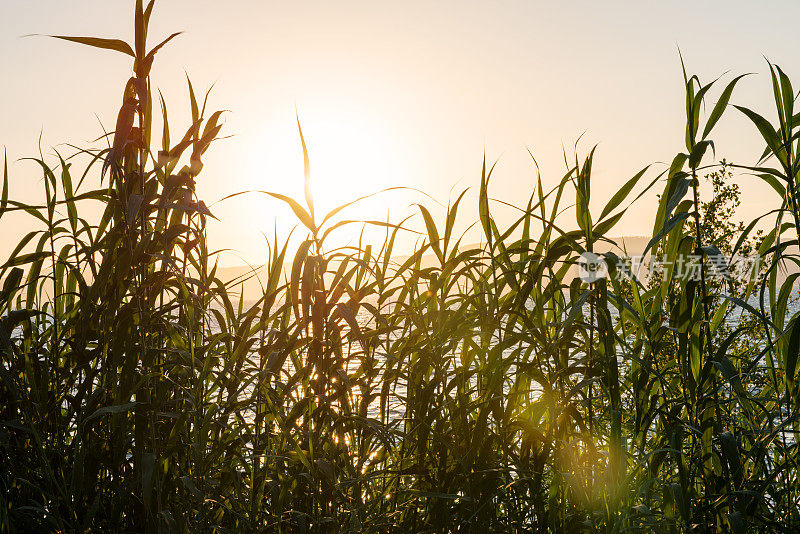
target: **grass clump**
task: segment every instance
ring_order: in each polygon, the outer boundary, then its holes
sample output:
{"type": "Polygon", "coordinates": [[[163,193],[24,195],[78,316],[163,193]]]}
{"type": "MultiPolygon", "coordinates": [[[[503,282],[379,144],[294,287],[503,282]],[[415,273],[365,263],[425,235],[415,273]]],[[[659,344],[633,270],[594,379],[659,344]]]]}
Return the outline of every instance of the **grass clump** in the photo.
{"type": "MultiPolygon", "coordinates": [[[[221,280],[205,231],[211,212],[194,191],[205,153],[221,133],[221,112],[209,112],[189,84],[191,123],[174,139],[163,97],[156,103],[149,69],[169,37],[151,49],[146,45],[153,4],[136,1],[134,45],[111,39],[58,37],[132,56],[133,65],[109,148],[81,150],[69,157],[33,158],[44,174],[44,204],[28,205],[12,200],[5,166],[0,213],[25,212],[37,225],[0,266],[0,466],[0,528],[5,531],[276,531],[280,532],[609,531],[788,531],[798,527],[798,361],[800,328],[792,301],[797,274],[779,277],[781,266],[797,262],[799,149],[792,83],[777,66],[770,65],[779,120],[776,126],[743,106],[767,144],[762,161],[745,168],[771,185],[781,198],[772,210],[746,226],[731,222],[739,191],[726,183],[733,164],[711,164],[713,128],[727,108],[739,76],[723,88],[707,116],[701,112],[713,88],[686,74],[686,147],[659,176],[644,168],[611,197],[599,215],[590,212],[594,150],[573,162],[550,190],[540,180],[510,226],[501,227],[492,215],[491,167],[483,166],[474,218],[484,234],[481,247],[463,247],[455,226],[464,194],[447,206],[441,223],[423,204],[424,238],[409,257],[395,255],[394,242],[407,223],[363,222],[386,227],[385,241],[338,250],[327,247],[329,235],[354,222],[340,219],[340,208],[319,217],[309,194],[302,201],[265,191],[291,207],[305,235],[295,251],[274,237],[255,304],[236,297],[236,282],[221,280]],[[649,281],[617,275],[587,283],[573,274],[579,255],[604,250],[628,205],[655,187],[663,187],[647,248],[667,266],[649,281]],[[764,268],[742,281],[714,274],[732,258],[756,252],[764,268]],[[677,269],[693,257],[702,257],[697,281],[677,269]],[[713,200],[700,202],[701,176],[711,178],[713,200]],[[82,217],[88,202],[104,208],[97,221],[82,217]],[[160,145],[153,127],[154,113],[162,116],[160,145]]],[[[613,276],[626,265],[618,254],[602,253],[613,276]]]]}

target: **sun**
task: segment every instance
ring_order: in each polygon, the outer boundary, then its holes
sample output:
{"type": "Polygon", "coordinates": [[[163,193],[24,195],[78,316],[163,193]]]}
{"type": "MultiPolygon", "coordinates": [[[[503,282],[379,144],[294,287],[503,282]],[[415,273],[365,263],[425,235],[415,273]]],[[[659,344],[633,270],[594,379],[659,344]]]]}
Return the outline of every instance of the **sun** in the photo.
{"type": "MultiPolygon", "coordinates": [[[[376,129],[343,120],[327,120],[309,124],[304,130],[311,165],[310,184],[316,209],[320,215],[357,198],[385,189],[389,184],[396,183],[395,176],[397,168],[392,147],[386,135],[376,129]]],[[[376,207],[375,202],[363,202],[361,206],[354,206],[354,212],[367,213],[369,206],[376,207]]],[[[377,203],[379,207],[389,208],[390,204],[385,201],[377,203]]]]}
{"type": "MultiPolygon", "coordinates": [[[[340,212],[339,219],[383,220],[406,207],[396,201],[401,195],[381,191],[404,183],[406,178],[403,152],[397,139],[383,123],[367,114],[356,115],[351,112],[299,112],[299,118],[309,155],[310,169],[310,185],[317,223],[321,222],[326,214],[340,206],[364,196],[373,194],[340,212]]],[[[290,196],[305,205],[302,145],[296,122],[279,136],[274,130],[268,138],[260,141],[263,166],[259,169],[261,188],[290,196]]],[[[261,229],[272,228],[274,223],[264,218],[263,202],[271,202],[259,197],[262,207],[254,211],[261,229]]],[[[360,232],[360,225],[351,225],[354,232],[360,232]]],[[[277,224],[284,227],[287,222],[283,217],[277,224]]]]}

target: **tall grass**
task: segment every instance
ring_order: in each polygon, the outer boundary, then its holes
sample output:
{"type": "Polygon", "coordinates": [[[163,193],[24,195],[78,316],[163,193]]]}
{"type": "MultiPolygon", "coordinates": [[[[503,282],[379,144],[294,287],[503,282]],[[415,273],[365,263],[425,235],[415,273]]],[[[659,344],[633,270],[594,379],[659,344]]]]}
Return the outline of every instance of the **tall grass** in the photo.
{"type": "MultiPolygon", "coordinates": [[[[781,267],[798,261],[798,116],[789,77],[770,64],[778,126],[740,105],[765,140],[763,160],[751,166],[713,163],[712,131],[729,106],[738,76],[724,88],[706,116],[704,106],[716,88],[686,74],[686,147],[660,175],[645,167],[612,195],[598,215],[590,210],[594,149],[573,161],[550,189],[541,177],[508,227],[494,219],[490,185],[494,167],[482,166],[477,208],[464,215],[463,192],[439,214],[419,204],[423,240],[408,257],[395,254],[396,237],[410,224],[342,219],[342,208],[317,214],[311,196],[298,200],[264,191],[292,208],[304,236],[296,250],[274,235],[255,304],[237,295],[238,280],[222,281],[205,232],[211,212],[195,192],[204,153],[221,134],[221,112],[210,112],[188,82],[191,121],[176,142],[163,97],[156,99],[149,71],[162,44],[146,46],[153,3],[135,2],[135,41],[58,37],[132,56],[133,64],[109,147],[30,160],[43,171],[44,203],[32,206],[13,200],[5,164],[0,213],[24,212],[35,224],[0,268],[0,466],[0,525],[3,531],[274,531],[283,532],[608,531],[790,531],[798,527],[798,468],[800,323],[791,304],[798,273],[780,277],[781,267]],[[573,275],[579,254],[605,249],[629,205],[657,187],[662,188],[647,249],[667,267],[650,281],[612,276],[589,284],[573,275]],[[746,225],[732,222],[739,191],[728,183],[731,168],[743,168],[772,186],[779,198],[772,210],[746,225]],[[755,251],[764,259],[763,269],[745,281],[715,276],[710,264],[755,251]],[[385,240],[342,249],[329,248],[329,235],[364,224],[384,227],[385,240]],[[482,229],[482,246],[466,247],[457,231],[459,214],[482,229]],[[698,281],[688,279],[675,268],[695,255],[705,257],[698,281]],[[104,208],[98,221],[82,217],[91,202],[104,208]],[[704,175],[712,180],[712,200],[701,202],[704,175]],[[160,142],[153,126],[153,114],[161,114],[160,142]]],[[[604,253],[612,275],[625,266],[620,254],[604,253]]],[[[304,142],[307,181],[312,168],[304,142]]]]}

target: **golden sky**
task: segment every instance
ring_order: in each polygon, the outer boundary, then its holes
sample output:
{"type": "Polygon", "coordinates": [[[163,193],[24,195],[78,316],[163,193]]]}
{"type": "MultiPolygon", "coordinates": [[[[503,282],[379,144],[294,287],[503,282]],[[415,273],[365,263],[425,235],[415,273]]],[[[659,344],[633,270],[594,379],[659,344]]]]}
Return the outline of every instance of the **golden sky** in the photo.
{"type": "MultiPolygon", "coordinates": [[[[617,187],[648,163],[668,161],[683,145],[683,90],[677,47],[681,48],[689,70],[706,82],[722,74],[759,73],[741,82],[732,100],[774,118],[765,56],[781,65],[790,76],[800,77],[799,35],[795,26],[800,10],[797,2],[593,2],[587,1],[287,2],[164,0],[157,3],[150,32],[152,41],[179,29],[187,31],[158,54],[152,83],[165,93],[174,129],[188,121],[185,71],[200,91],[215,83],[209,106],[228,110],[224,132],[234,136],[218,142],[207,154],[197,189],[208,204],[238,190],[264,189],[302,197],[302,155],[295,122],[296,106],[307,138],[318,204],[331,206],[388,186],[419,188],[445,204],[453,189],[477,186],[484,151],[490,161],[500,158],[491,191],[496,197],[521,204],[529,197],[535,174],[526,146],[538,157],[545,184],[553,184],[564,171],[562,147],[570,148],[581,133],[583,152],[598,142],[592,204],[599,210],[617,187]]],[[[13,197],[38,199],[42,187],[34,165],[16,159],[36,154],[40,131],[45,152],[63,143],[85,144],[113,126],[121,91],[131,69],[125,56],[44,38],[19,36],[33,33],[132,38],[132,2],[100,0],[3,0],[0,9],[0,143],[8,149],[13,197]]],[[[213,243],[238,252],[224,256],[225,265],[264,261],[263,231],[287,234],[292,224],[291,212],[275,201],[253,196],[214,205],[211,210],[222,220],[210,229],[213,243]]],[[[716,130],[717,156],[752,164],[762,148],[753,127],[732,108],[716,130]]],[[[408,205],[424,197],[408,193],[383,195],[348,215],[382,219],[389,209],[394,219],[415,211],[408,205]]],[[[742,177],[744,219],[762,212],[776,200],[753,179],[742,177]]],[[[615,234],[650,234],[653,194],[625,217],[615,234]]],[[[0,222],[0,252],[6,253],[22,229],[0,222]]],[[[472,195],[465,203],[462,229],[476,217],[472,195]]]]}

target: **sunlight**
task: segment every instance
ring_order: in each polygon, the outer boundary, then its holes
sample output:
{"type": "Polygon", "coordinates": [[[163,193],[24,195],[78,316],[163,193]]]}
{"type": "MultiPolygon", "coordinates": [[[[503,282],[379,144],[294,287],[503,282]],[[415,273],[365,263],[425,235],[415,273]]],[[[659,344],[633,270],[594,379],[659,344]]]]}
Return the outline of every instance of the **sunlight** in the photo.
{"type": "MultiPolygon", "coordinates": [[[[311,186],[317,211],[321,215],[349,201],[385,188],[396,179],[392,151],[385,133],[371,128],[361,127],[358,123],[342,121],[325,121],[309,125],[306,131],[307,142],[311,164],[311,186]]],[[[385,198],[382,200],[372,199],[361,206],[354,206],[354,213],[367,214],[372,208],[381,207],[384,211],[389,208],[389,202],[385,198]]]]}
{"type": "MultiPolygon", "coordinates": [[[[363,196],[371,194],[404,182],[404,163],[397,141],[382,123],[366,113],[356,117],[352,112],[331,112],[324,114],[316,112],[300,113],[300,121],[308,149],[311,171],[311,188],[318,224],[332,209],[363,196]]],[[[295,123],[293,135],[281,134],[276,127],[276,134],[259,141],[265,154],[264,165],[259,171],[261,188],[291,196],[305,205],[302,147],[295,123]]],[[[398,211],[393,194],[380,194],[361,201],[341,212],[340,218],[362,220],[373,219],[386,220],[387,213],[398,211]]],[[[266,232],[272,230],[275,218],[264,214],[264,197],[253,198],[252,222],[266,232]]],[[[296,224],[295,219],[278,215],[278,230],[296,224]]],[[[354,224],[347,238],[352,239],[361,229],[354,224]]],[[[279,207],[270,200],[266,200],[270,206],[279,207]]]]}

